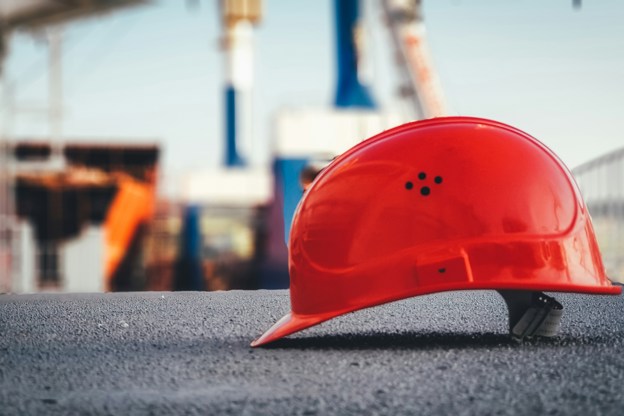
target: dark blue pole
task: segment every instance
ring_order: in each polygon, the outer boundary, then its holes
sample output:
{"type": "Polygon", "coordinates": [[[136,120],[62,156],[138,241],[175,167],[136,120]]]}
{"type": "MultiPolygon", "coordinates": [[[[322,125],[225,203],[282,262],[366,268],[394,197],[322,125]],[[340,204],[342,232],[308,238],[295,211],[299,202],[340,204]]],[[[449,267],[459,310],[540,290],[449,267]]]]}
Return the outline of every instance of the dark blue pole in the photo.
{"type": "Polygon", "coordinates": [[[225,160],[225,165],[228,167],[238,167],[246,165],[245,160],[238,154],[237,145],[237,133],[238,135],[237,123],[236,98],[237,94],[235,88],[230,85],[226,87],[225,95],[226,107],[226,137],[225,160]]]}
{"type": "Polygon", "coordinates": [[[200,291],[205,289],[202,267],[202,260],[201,255],[202,243],[200,226],[201,210],[199,206],[194,205],[190,205],[184,209],[182,231],[180,237],[180,252],[175,272],[174,290],[189,290],[200,291]]]}
{"type": "Polygon", "coordinates": [[[361,83],[358,76],[358,49],[356,41],[356,30],[360,14],[360,4],[359,0],[334,0],[336,36],[337,67],[338,75],[334,105],[338,107],[375,108],[375,104],[368,88],[361,83]]]}

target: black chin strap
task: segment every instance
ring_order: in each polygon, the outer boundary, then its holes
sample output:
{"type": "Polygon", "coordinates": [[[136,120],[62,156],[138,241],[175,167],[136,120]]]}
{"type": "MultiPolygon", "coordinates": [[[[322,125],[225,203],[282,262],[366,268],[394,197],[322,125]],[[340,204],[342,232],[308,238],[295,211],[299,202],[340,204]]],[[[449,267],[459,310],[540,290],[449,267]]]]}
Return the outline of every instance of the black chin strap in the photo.
{"type": "Polygon", "coordinates": [[[512,338],[518,341],[535,336],[552,337],[556,335],[559,329],[563,309],[562,305],[553,298],[540,292],[533,292],[513,290],[502,290],[498,291],[506,302],[509,312],[509,327],[512,338]]]}

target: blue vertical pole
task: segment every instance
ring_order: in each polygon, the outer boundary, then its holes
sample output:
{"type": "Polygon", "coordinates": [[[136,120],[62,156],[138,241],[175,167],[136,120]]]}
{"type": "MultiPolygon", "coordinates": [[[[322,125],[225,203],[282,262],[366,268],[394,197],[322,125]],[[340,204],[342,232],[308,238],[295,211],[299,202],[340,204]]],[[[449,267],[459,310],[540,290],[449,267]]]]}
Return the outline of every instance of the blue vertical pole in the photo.
{"type": "Polygon", "coordinates": [[[180,252],[175,272],[174,290],[192,290],[199,291],[205,289],[201,255],[202,243],[200,226],[201,210],[199,206],[193,205],[189,205],[185,210],[183,217],[183,222],[180,243],[180,252]]]}
{"type": "Polygon", "coordinates": [[[225,154],[224,163],[226,167],[237,167],[246,166],[248,154],[251,150],[253,138],[252,119],[252,111],[253,69],[253,23],[246,19],[234,18],[226,21],[224,42],[225,48],[225,74],[226,78],[225,99],[225,154]]]}
{"type": "Polygon", "coordinates": [[[236,126],[241,121],[237,117],[237,92],[233,85],[227,85],[225,92],[225,97],[226,121],[225,125],[226,129],[225,166],[230,167],[238,167],[246,165],[245,161],[238,152],[237,145],[238,140],[237,139],[240,134],[240,129],[236,126]]]}
{"type": "Polygon", "coordinates": [[[358,33],[358,23],[360,16],[360,0],[334,0],[335,27],[336,31],[337,84],[334,103],[336,107],[343,108],[375,108],[375,104],[368,88],[360,82],[358,62],[361,58],[361,42],[356,37],[363,35],[358,33]]]}
{"type": "Polygon", "coordinates": [[[303,193],[303,189],[300,182],[300,174],[308,162],[308,158],[279,158],[274,161],[274,175],[276,182],[276,192],[282,192],[283,196],[279,199],[283,206],[282,206],[284,222],[284,240],[288,244],[292,218],[303,193]]]}

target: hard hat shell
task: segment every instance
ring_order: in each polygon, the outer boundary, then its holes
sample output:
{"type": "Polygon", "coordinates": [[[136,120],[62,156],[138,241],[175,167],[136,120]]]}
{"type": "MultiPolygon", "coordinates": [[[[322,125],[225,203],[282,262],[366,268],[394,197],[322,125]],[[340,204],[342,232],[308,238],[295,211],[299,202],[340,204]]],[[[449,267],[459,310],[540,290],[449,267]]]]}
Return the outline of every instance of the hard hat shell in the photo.
{"type": "Polygon", "coordinates": [[[612,285],[606,276],[588,212],[573,178],[563,163],[542,143],[516,128],[490,120],[468,117],[444,117],[409,123],[384,132],[357,145],[334,160],[314,181],[303,197],[294,216],[290,235],[289,256],[291,311],[251,345],[259,346],[345,313],[404,298],[441,291],[475,289],[554,291],[602,294],[619,294],[622,288],[612,285]]]}

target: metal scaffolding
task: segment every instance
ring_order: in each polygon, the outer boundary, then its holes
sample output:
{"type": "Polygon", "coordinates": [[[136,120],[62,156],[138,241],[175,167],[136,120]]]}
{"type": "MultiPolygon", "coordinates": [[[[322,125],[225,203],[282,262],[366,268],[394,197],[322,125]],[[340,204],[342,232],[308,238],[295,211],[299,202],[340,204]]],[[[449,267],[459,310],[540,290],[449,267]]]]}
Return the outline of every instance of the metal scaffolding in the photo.
{"type": "Polygon", "coordinates": [[[590,212],[607,272],[610,278],[615,281],[624,282],[624,147],[590,161],[579,166],[572,171],[580,188],[590,212]]]}

